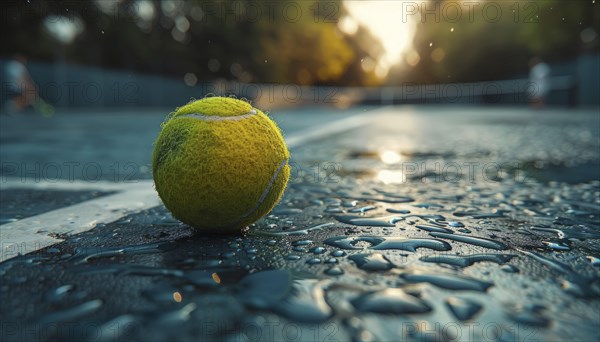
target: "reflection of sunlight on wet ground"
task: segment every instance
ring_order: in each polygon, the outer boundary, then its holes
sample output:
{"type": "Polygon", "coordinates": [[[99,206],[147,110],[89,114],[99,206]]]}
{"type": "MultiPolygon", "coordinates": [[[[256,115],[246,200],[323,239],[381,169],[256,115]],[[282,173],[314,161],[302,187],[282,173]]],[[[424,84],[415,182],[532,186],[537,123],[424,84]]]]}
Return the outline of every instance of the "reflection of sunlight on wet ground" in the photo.
{"type": "Polygon", "coordinates": [[[394,151],[388,150],[380,152],[380,157],[383,163],[388,164],[395,164],[401,161],[402,160],[402,156],[398,153],[394,151]]]}
{"type": "Polygon", "coordinates": [[[404,181],[404,173],[400,170],[382,170],[377,173],[377,179],[381,181],[385,184],[396,184],[403,183],[404,181]]]}
{"type": "MultiPolygon", "coordinates": [[[[377,174],[377,179],[381,181],[386,184],[396,184],[405,182],[405,177],[404,173],[400,170],[385,170],[380,170],[377,174]]],[[[379,153],[379,157],[384,164],[391,165],[401,162],[402,158],[400,154],[395,151],[391,150],[386,150],[379,153]]]]}

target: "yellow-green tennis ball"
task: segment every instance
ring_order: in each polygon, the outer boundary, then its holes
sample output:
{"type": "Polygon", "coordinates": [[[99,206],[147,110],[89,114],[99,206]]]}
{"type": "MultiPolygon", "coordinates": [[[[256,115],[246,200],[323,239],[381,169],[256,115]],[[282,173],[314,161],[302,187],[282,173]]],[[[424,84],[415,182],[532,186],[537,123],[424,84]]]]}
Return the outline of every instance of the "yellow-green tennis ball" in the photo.
{"type": "Polygon", "coordinates": [[[278,127],[269,117],[246,102],[232,98],[210,97],[187,104],[177,109],[163,125],[162,130],[156,141],[153,156],[153,175],[156,189],[165,206],[170,210],[175,218],[201,231],[233,232],[242,229],[267,214],[281,198],[290,175],[289,152],[278,127]]]}

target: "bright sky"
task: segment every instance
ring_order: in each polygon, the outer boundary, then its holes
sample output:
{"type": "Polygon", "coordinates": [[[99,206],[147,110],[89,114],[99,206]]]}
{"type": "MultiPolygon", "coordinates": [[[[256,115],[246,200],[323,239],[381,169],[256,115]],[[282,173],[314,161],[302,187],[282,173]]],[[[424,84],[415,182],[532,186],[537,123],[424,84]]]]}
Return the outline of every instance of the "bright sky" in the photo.
{"type": "Polygon", "coordinates": [[[415,23],[412,17],[408,16],[406,22],[403,22],[403,1],[394,1],[378,0],[374,1],[354,0],[345,0],[344,4],[352,18],[365,27],[376,37],[380,40],[385,49],[385,53],[378,62],[378,74],[383,73],[387,73],[390,67],[401,62],[403,55],[412,49],[412,41],[415,31],[415,23]]]}

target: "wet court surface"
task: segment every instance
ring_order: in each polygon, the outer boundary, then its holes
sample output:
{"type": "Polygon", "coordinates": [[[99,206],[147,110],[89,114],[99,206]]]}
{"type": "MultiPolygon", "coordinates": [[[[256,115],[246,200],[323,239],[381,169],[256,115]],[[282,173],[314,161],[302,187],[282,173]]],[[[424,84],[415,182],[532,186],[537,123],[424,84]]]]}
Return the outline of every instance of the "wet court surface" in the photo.
{"type": "MultiPolygon", "coordinates": [[[[81,233],[53,236],[59,243],[0,263],[0,313],[2,317],[2,340],[69,340],[73,341],[188,340],[257,341],[267,340],[372,341],[464,341],[597,340],[600,335],[600,121],[597,111],[530,111],[523,108],[401,107],[332,113],[319,109],[274,116],[291,140],[312,128],[354,115],[372,115],[370,123],[313,139],[301,139],[292,149],[292,178],[281,204],[242,235],[219,237],[194,236],[189,228],[173,219],[162,205],[127,214],[113,222],[101,222],[81,233]]],[[[71,121],[59,118],[48,123],[2,117],[2,235],[22,219],[118,193],[119,186],[93,190],[74,187],[72,191],[14,186],[21,161],[96,162],[109,169],[113,162],[136,164],[131,182],[152,187],[147,166],[161,115],[123,115],[123,127],[112,131],[117,114],[71,121]],[[19,133],[33,130],[28,141],[19,133]]],[[[129,170],[118,168],[117,175],[121,179],[129,170]]],[[[112,174],[97,181],[111,181],[112,174]]]]}

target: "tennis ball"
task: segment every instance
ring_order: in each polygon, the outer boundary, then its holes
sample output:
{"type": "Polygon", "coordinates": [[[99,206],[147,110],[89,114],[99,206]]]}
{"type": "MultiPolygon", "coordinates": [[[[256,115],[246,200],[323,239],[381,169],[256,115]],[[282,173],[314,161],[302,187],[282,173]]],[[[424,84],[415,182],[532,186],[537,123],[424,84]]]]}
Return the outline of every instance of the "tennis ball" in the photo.
{"type": "Polygon", "coordinates": [[[200,231],[231,232],[239,231],[267,214],[281,198],[290,175],[289,159],[290,155],[279,128],[270,118],[247,102],[232,98],[208,97],[180,107],[167,118],[155,143],[152,166],[156,190],[164,204],[176,218],[200,231]]]}

